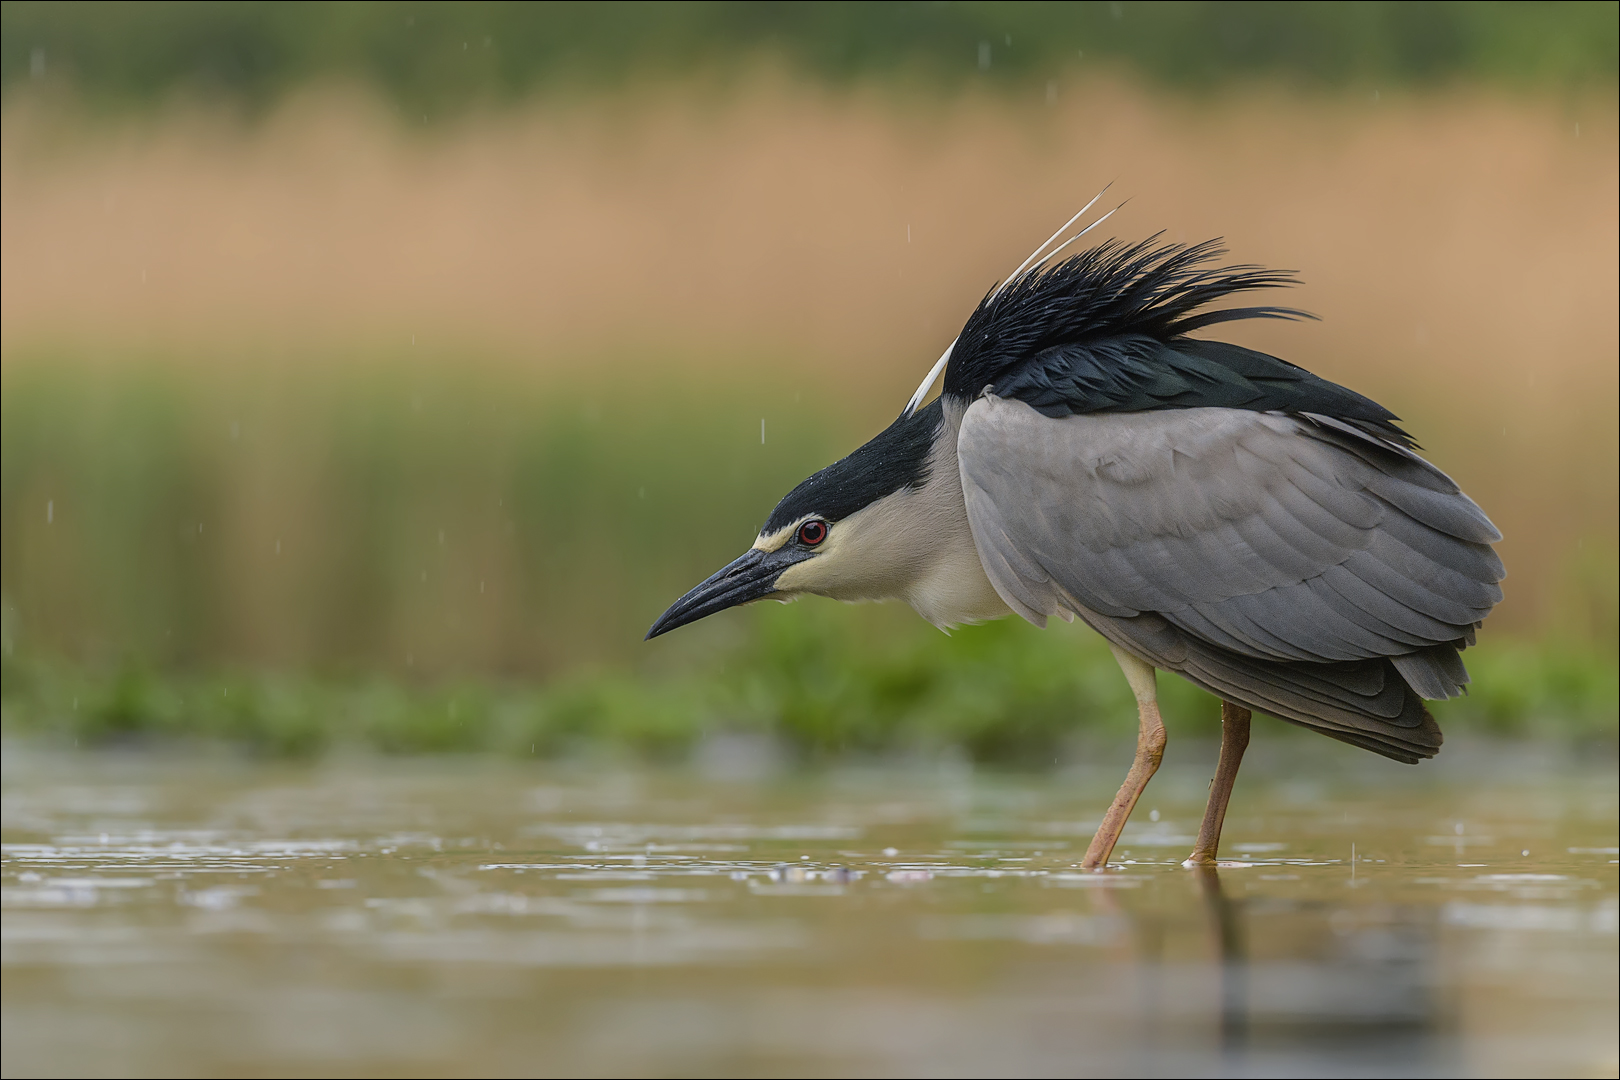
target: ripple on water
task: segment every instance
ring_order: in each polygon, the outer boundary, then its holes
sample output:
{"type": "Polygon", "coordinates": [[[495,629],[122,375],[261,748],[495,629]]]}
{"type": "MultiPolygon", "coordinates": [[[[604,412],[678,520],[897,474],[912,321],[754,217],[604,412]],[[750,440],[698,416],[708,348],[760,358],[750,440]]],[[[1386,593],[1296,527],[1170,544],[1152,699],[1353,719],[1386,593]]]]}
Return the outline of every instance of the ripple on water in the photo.
{"type": "MultiPolygon", "coordinates": [[[[34,1057],[82,1053],[85,1073],[364,1073],[608,1071],[643,1074],[1061,1072],[1108,1049],[1097,1070],[1144,1074],[1331,1073],[1608,1072],[1615,1033],[1616,872],[1614,772],[1453,786],[1420,777],[1386,789],[1255,773],[1235,807],[1218,875],[1182,870],[1201,806],[1164,796],[1159,820],[1134,823],[1107,872],[1082,871],[1077,859],[1112,791],[1041,776],[809,776],[781,784],[719,785],[679,773],[575,770],[529,771],[477,766],[331,766],[305,773],[181,766],[99,796],[93,756],[68,759],[71,785],[15,768],[8,776],[0,867],[7,1075],[20,1045],[34,1057]],[[127,1069],[137,1037],[152,1056],[127,1069]],[[123,1031],[101,1046],[80,1034],[123,1031]]],[[[1200,795],[1206,775],[1178,784],[1200,795]]]]}

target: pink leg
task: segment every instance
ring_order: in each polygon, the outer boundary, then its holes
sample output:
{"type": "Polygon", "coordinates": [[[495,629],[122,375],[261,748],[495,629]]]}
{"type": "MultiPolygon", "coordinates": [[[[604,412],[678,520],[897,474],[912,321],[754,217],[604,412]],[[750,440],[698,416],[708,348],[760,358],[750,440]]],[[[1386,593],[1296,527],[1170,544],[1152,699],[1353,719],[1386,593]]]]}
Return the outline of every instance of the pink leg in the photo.
{"type": "Polygon", "coordinates": [[[1251,714],[1250,710],[1226,701],[1222,701],[1222,737],[1216,773],[1195,847],[1184,865],[1215,865],[1222,826],[1240,764],[1249,741],[1251,714]]]}
{"type": "Polygon", "coordinates": [[[1138,799],[1161,763],[1167,738],[1156,700],[1155,671],[1150,665],[1116,648],[1114,653],[1130,683],[1139,706],[1139,734],[1135,758],[1124,782],[1116,795],[1084,857],[1082,868],[1097,869],[1105,866],[1138,799]]]}

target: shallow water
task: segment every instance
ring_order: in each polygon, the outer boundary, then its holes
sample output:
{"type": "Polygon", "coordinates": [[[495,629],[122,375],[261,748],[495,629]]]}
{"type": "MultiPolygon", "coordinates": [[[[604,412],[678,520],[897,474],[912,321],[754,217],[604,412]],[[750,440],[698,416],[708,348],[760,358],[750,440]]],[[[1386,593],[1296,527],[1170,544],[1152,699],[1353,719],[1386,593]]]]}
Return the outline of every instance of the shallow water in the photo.
{"type": "Polygon", "coordinates": [[[1041,775],[975,773],[959,766],[780,772],[750,745],[714,745],[689,769],[664,771],[463,760],[341,761],[303,768],[131,755],[52,754],[13,744],[4,753],[3,1073],[10,1075],[1494,1075],[1616,1074],[1617,778],[1613,754],[1579,755],[1522,747],[1451,745],[1438,763],[1409,770],[1324,741],[1291,741],[1250,754],[1226,828],[1226,868],[1209,875],[1183,870],[1214,748],[1179,745],[1144,800],[1109,873],[1082,873],[1075,865],[1121,771],[1116,763],[1041,775]]]}

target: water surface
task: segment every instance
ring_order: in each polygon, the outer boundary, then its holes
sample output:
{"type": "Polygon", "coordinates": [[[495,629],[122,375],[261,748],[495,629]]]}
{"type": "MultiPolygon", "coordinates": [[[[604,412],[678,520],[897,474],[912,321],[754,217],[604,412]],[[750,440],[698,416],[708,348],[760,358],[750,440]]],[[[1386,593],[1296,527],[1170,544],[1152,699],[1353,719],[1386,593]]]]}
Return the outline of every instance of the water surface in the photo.
{"type": "Polygon", "coordinates": [[[131,754],[58,754],[9,745],[4,756],[3,987],[5,1075],[1473,1075],[1614,1075],[1616,1068],[1617,789],[1614,758],[1524,747],[1450,746],[1437,764],[1410,770],[1319,740],[1256,749],[1226,826],[1226,865],[1213,875],[1184,870],[1214,749],[1180,746],[1143,801],[1108,873],[1084,873],[1075,865],[1121,771],[1113,764],[1036,775],[974,773],[957,765],[782,772],[747,744],[712,746],[692,768],[665,770],[444,759],[293,767],[131,754]]]}

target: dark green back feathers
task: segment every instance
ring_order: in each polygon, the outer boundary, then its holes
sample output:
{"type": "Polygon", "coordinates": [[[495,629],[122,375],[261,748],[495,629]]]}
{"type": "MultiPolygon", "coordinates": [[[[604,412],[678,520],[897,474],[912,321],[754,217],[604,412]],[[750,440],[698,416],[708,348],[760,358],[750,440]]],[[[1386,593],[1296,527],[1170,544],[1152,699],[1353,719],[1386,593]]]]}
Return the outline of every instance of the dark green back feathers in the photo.
{"type": "Polygon", "coordinates": [[[1292,309],[1265,306],[1199,310],[1239,292],[1295,284],[1289,275],[1249,266],[1209,267],[1224,251],[1214,241],[1190,247],[1149,242],[1128,246],[1113,241],[1015,281],[983,300],[965,325],[945,374],[944,393],[969,401],[988,388],[996,396],[1021,400],[1048,416],[1206,407],[1219,407],[1328,416],[1405,447],[1412,444],[1390,411],[1361,395],[1275,357],[1233,345],[1188,337],[1189,332],[1215,324],[1249,318],[1310,317],[1292,309]]]}

